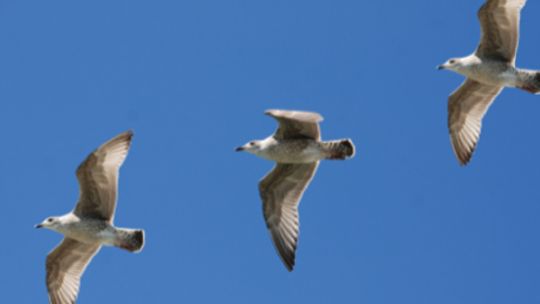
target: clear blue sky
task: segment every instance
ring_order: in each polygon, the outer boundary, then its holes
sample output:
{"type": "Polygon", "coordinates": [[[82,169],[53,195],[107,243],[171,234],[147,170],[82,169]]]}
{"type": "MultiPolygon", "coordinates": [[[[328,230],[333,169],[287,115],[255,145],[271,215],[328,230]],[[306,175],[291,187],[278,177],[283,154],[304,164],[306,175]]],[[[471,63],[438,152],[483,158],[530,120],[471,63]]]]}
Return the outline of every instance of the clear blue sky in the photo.
{"type": "MultiPolygon", "coordinates": [[[[463,77],[434,69],[448,58],[472,53],[480,36],[476,12],[483,0],[412,1],[215,1],[4,1],[0,2],[0,203],[2,207],[0,265],[1,303],[46,303],[45,256],[61,240],[60,234],[32,229],[42,218],[71,211],[79,195],[74,171],[87,154],[108,139],[129,128],[136,131],[132,149],[122,169],[116,225],[146,229],[148,243],[138,256],[113,248],[104,248],[85,272],[78,303],[240,303],[499,304],[540,302],[540,120],[540,97],[516,90],[505,90],[488,113],[477,151],[469,167],[460,168],[450,148],[447,127],[447,95],[461,83],[463,77]],[[357,145],[357,156],[348,162],[324,161],[300,204],[301,230],[295,271],[288,274],[275,253],[263,221],[257,183],[274,165],[270,162],[233,151],[234,147],[254,138],[262,138],[274,131],[275,122],[262,114],[267,107],[318,111],[326,118],[321,127],[324,139],[351,137],[357,145]]],[[[539,2],[530,0],[522,13],[522,35],[517,65],[540,70],[539,2]]]]}

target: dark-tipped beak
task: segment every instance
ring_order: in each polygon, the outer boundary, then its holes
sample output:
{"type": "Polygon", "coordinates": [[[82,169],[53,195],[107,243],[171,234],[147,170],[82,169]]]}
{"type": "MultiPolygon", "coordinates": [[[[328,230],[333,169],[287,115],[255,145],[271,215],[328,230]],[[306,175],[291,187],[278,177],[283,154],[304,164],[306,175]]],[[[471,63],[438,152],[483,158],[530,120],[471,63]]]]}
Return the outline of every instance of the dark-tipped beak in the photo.
{"type": "Polygon", "coordinates": [[[239,152],[244,150],[244,147],[238,147],[234,149],[236,150],[234,151],[239,152]]]}
{"type": "Polygon", "coordinates": [[[37,229],[44,227],[43,226],[42,224],[38,224],[33,227],[37,229]]]}
{"type": "Polygon", "coordinates": [[[444,70],[445,69],[444,65],[439,65],[435,68],[438,70],[444,70]]]}

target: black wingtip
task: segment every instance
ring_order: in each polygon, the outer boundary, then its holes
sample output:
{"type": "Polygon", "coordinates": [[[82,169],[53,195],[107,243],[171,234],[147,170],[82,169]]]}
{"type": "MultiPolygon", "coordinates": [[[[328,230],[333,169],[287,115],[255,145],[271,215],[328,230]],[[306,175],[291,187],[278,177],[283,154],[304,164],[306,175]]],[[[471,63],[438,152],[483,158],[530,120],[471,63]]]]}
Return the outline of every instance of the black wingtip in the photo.
{"type": "Polygon", "coordinates": [[[466,159],[458,159],[459,164],[461,167],[465,167],[469,164],[470,160],[470,158],[466,159]]]}
{"type": "Polygon", "coordinates": [[[133,129],[129,129],[123,133],[125,134],[125,135],[129,137],[130,141],[133,136],[134,136],[134,132],[133,129]]]}
{"type": "Polygon", "coordinates": [[[275,246],[274,246],[277,252],[277,253],[286,269],[290,272],[294,271],[296,252],[296,247],[297,239],[294,240],[294,244],[292,250],[286,248],[286,246],[283,242],[279,237],[275,237],[273,236],[272,238],[275,246]]]}
{"type": "Polygon", "coordinates": [[[292,255],[285,256],[280,254],[280,257],[284,265],[288,272],[292,272],[294,270],[295,262],[295,255],[293,252],[292,255]]]}
{"type": "Polygon", "coordinates": [[[470,162],[476,149],[476,143],[471,149],[469,152],[467,152],[463,155],[458,156],[458,159],[461,167],[463,167],[467,166],[470,162]]]}

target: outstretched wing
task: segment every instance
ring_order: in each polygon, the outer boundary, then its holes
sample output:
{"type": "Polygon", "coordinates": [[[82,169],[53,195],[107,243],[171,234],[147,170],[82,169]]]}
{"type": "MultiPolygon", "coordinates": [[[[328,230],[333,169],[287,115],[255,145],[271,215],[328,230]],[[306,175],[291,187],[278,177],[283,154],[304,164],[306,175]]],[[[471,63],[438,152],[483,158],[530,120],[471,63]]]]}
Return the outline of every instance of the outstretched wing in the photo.
{"type": "Polygon", "coordinates": [[[299,231],[298,205],[304,192],[314,175],[318,166],[318,162],[306,164],[284,164],[278,163],[272,171],[260,181],[259,186],[260,195],[263,202],[263,211],[266,223],[271,235],[272,240],[279,255],[287,269],[292,272],[295,262],[295,254],[299,231]]]}
{"type": "Polygon", "coordinates": [[[118,183],[119,169],[126,157],[129,149],[133,134],[130,130],[115,137],[101,146],[87,157],[77,170],[77,177],[79,182],[80,190],[79,200],[74,211],[77,216],[96,218],[109,221],[113,220],[115,211],[118,187],[118,183]]]}
{"type": "Polygon", "coordinates": [[[46,282],[49,295],[50,304],[74,304],[79,292],[80,282],[81,277],[89,263],[95,254],[99,251],[100,247],[99,243],[92,244],[84,243],[69,238],[65,238],[60,245],[55,248],[47,257],[46,264],[46,282]]]}
{"type": "Polygon", "coordinates": [[[478,142],[481,133],[482,119],[495,98],[501,91],[503,87],[485,85],[468,78],[457,90],[450,95],[448,105],[448,124],[453,150],[461,165],[465,165],[469,162],[478,142]]]}
{"type": "Polygon", "coordinates": [[[320,140],[320,133],[319,122],[323,120],[322,116],[320,114],[312,112],[293,111],[279,110],[268,110],[264,113],[273,117],[279,122],[279,126],[274,135],[277,139],[294,139],[305,138],[317,140],[320,140]]]}
{"type": "Polygon", "coordinates": [[[513,65],[515,62],[515,57],[519,41],[520,12],[527,0],[487,0],[477,13],[481,24],[482,34],[480,42],[476,52],[478,57],[505,61],[513,65]]]}

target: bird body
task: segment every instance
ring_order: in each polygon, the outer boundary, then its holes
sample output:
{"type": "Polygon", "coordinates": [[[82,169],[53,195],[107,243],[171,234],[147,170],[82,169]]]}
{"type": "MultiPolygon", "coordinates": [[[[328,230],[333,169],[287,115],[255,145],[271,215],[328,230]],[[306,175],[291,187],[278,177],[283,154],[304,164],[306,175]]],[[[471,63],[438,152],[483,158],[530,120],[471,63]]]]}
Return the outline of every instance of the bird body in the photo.
{"type": "Polygon", "coordinates": [[[487,58],[481,58],[474,54],[470,55],[470,56],[459,58],[460,64],[447,68],[468,78],[487,85],[505,87],[510,87],[522,89],[528,91],[530,90],[525,89],[534,86],[534,76],[539,72],[531,70],[520,69],[506,62],[494,60],[487,58]]]}
{"type": "MultiPolygon", "coordinates": [[[[275,161],[281,163],[310,163],[319,161],[323,159],[336,159],[341,150],[339,145],[343,140],[323,142],[307,138],[303,139],[276,139],[273,135],[259,142],[260,144],[260,149],[255,150],[254,154],[265,159],[275,161]]],[[[345,154],[342,158],[346,158],[345,154]]]]}
{"type": "Polygon", "coordinates": [[[114,228],[111,224],[101,220],[88,218],[81,218],[71,213],[55,218],[57,221],[56,225],[49,227],[49,229],[60,233],[65,236],[84,243],[92,243],[96,242],[101,243],[110,243],[113,236],[112,232],[114,228]]]}
{"type": "Polygon", "coordinates": [[[474,54],[460,59],[460,64],[455,66],[455,68],[449,68],[458,73],[469,78],[487,85],[500,86],[515,86],[517,79],[516,69],[512,66],[504,62],[480,58],[474,54]]]}
{"type": "MultiPolygon", "coordinates": [[[[99,243],[100,245],[115,246],[123,249],[127,249],[125,244],[130,241],[130,231],[140,231],[129,229],[116,227],[105,221],[99,219],[85,218],[80,218],[71,212],[67,214],[56,218],[58,222],[55,226],[48,228],[64,235],[65,236],[77,241],[89,244],[95,243],[99,243]]],[[[129,251],[138,251],[142,248],[142,244],[134,250],[129,251]]]]}

